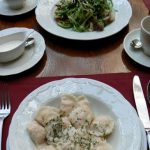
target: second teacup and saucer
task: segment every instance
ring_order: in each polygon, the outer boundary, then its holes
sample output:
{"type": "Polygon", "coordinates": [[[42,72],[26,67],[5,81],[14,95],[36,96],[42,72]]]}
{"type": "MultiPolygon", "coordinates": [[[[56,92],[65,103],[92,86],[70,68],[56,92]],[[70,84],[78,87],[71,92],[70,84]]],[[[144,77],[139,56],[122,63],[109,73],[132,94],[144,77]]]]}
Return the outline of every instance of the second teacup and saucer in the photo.
{"type": "Polygon", "coordinates": [[[12,9],[9,5],[8,7],[8,2],[11,0],[0,0],[0,15],[7,16],[15,16],[24,14],[34,9],[37,5],[37,0],[24,0],[24,5],[23,3],[22,7],[19,8],[19,7],[15,9],[15,6],[14,9],[12,5],[12,9]]]}
{"type": "MultiPolygon", "coordinates": [[[[128,56],[133,60],[139,64],[146,67],[150,68],[150,58],[149,54],[148,54],[144,51],[150,51],[150,49],[149,48],[144,50],[144,48],[146,44],[143,44],[146,42],[144,42],[142,37],[141,37],[141,33],[143,25],[143,22],[147,22],[147,21],[144,20],[148,20],[148,25],[149,23],[150,25],[150,17],[144,17],[141,22],[141,28],[140,28],[133,30],[127,34],[125,38],[124,37],[124,41],[123,43],[124,49],[128,56]],[[136,39],[140,41],[142,40],[142,47],[137,49],[132,47],[131,44],[132,41],[136,39]]],[[[150,30],[148,33],[148,38],[150,41],[150,30]]],[[[146,36],[144,32],[144,40],[146,36]]],[[[144,30],[145,32],[145,29],[144,30]]],[[[142,35],[143,36],[143,33],[142,35]]]]}

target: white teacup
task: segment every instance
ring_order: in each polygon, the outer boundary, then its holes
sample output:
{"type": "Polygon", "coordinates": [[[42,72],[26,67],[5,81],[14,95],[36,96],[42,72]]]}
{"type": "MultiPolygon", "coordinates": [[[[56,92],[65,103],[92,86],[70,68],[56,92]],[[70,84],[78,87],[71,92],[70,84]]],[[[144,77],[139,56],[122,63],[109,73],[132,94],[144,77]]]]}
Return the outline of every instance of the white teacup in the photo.
{"type": "Polygon", "coordinates": [[[25,0],[5,0],[5,1],[9,8],[10,7],[12,9],[19,9],[23,8],[25,0]]]}
{"type": "Polygon", "coordinates": [[[142,47],[144,52],[146,55],[150,56],[150,16],[147,16],[143,18],[141,22],[141,28],[140,35],[140,39],[142,43],[142,47]]]}

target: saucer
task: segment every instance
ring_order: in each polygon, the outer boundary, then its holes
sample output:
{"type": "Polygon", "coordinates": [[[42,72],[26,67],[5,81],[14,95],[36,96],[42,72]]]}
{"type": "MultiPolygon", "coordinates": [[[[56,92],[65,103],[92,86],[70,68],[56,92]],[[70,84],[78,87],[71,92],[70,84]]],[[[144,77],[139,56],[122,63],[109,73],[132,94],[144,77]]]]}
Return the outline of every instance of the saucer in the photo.
{"type": "Polygon", "coordinates": [[[16,10],[10,9],[4,1],[5,0],[0,0],[0,15],[9,16],[14,16],[24,14],[32,10],[36,7],[37,3],[37,0],[26,0],[23,8],[21,9],[16,10]]]}
{"type": "Polygon", "coordinates": [[[136,29],[127,34],[125,38],[124,37],[124,41],[123,43],[125,52],[127,53],[129,57],[139,64],[144,66],[150,68],[150,57],[144,54],[143,50],[142,49],[138,49],[136,50],[130,46],[130,42],[134,39],[140,39],[140,29],[138,29],[140,28],[136,29]]]}
{"type": "MultiPolygon", "coordinates": [[[[44,54],[46,48],[44,39],[41,34],[34,30],[34,31],[31,36],[32,37],[34,38],[35,42],[33,46],[29,47],[26,48],[22,56],[15,60],[7,63],[0,63],[0,76],[5,76],[12,75],[20,73],[29,69],[38,63],[44,54]]],[[[23,31],[29,32],[34,29],[22,28],[10,28],[0,31],[0,36],[2,36],[13,33],[23,31]]]]}

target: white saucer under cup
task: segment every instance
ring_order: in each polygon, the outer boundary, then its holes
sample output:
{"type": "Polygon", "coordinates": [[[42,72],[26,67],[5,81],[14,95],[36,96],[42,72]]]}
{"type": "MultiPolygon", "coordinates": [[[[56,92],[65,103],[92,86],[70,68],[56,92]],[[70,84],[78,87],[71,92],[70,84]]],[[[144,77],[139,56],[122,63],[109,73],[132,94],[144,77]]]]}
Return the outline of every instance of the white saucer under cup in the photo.
{"type": "Polygon", "coordinates": [[[128,33],[124,39],[123,46],[124,44],[124,49],[128,56],[133,60],[139,64],[146,67],[150,68],[150,57],[145,54],[142,48],[137,50],[136,48],[136,50],[132,47],[130,45],[131,41],[135,39],[139,39],[140,41],[140,28],[136,29],[135,29],[128,33]]]}
{"type": "Polygon", "coordinates": [[[143,18],[141,22],[140,38],[141,42],[142,42],[142,46],[144,53],[148,56],[150,56],[150,16],[147,16],[143,18]]]}
{"type": "MultiPolygon", "coordinates": [[[[5,63],[0,63],[0,76],[5,76],[18,74],[23,72],[31,68],[37,64],[40,61],[44,54],[46,45],[45,46],[45,41],[42,35],[36,31],[34,30],[34,31],[30,36],[34,38],[34,45],[30,47],[29,46],[27,50],[26,48],[22,56],[15,60],[4,64],[5,63]]],[[[23,28],[8,28],[4,30],[1,30],[0,32],[0,36],[4,36],[10,34],[12,34],[18,32],[28,32],[34,29],[23,28]]]]}

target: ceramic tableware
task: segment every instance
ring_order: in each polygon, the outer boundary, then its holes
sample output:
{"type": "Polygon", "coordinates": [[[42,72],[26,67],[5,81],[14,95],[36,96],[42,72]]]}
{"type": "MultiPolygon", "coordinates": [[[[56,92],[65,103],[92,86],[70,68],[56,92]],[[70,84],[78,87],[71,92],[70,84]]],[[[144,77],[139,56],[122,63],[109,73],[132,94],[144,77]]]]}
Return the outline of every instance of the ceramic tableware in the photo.
{"type": "Polygon", "coordinates": [[[10,150],[27,150],[25,149],[32,150],[36,148],[29,136],[26,129],[28,124],[33,119],[34,115],[37,111],[41,105],[45,105],[58,106],[59,104],[59,98],[61,94],[66,93],[70,94],[72,93],[81,95],[81,94],[85,95],[89,99],[90,105],[92,109],[96,115],[103,114],[111,116],[115,121],[115,129],[114,134],[110,135],[108,141],[112,146],[114,150],[122,150],[128,148],[128,150],[141,150],[141,141],[143,140],[141,132],[141,126],[139,123],[139,119],[134,109],[121,94],[114,89],[107,85],[98,81],[84,78],[67,78],[63,80],[54,81],[46,84],[38,88],[27,96],[22,102],[15,113],[11,122],[9,130],[9,140],[10,150]],[[127,111],[121,111],[125,109],[127,111]],[[15,135],[15,140],[14,138],[15,135]]]}
{"type": "MultiPolygon", "coordinates": [[[[23,54],[19,58],[9,62],[5,63],[0,63],[0,76],[5,76],[18,74],[27,70],[31,68],[37,64],[40,61],[44,54],[45,50],[45,43],[44,39],[41,34],[34,30],[34,31],[31,37],[35,38],[34,39],[34,44],[31,46],[26,47],[26,48],[23,54]]],[[[24,32],[28,33],[32,30],[31,29],[25,28],[10,28],[0,31],[0,36],[4,36],[10,34],[12,34],[18,32],[24,32]]]]}
{"type": "Polygon", "coordinates": [[[146,55],[145,54],[142,49],[142,48],[138,50],[136,50],[131,46],[130,45],[131,41],[135,39],[139,39],[140,41],[140,28],[136,29],[135,29],[127,34],[124,39],[123,43],[124,49],[128,56],[133,60],[139,64],[146,67],[150,68],[150,57],[146,55]]]}
{"type": "Polygon", "coordinates": [[[35,11],[36,15],[36,19],[40,26],[48,32],[57,36],[68,39],[75,40],[82,40],[84,41],[93,40],[105,38],[115,34],[122,30],[129,22],[130,19],[132,15],[132,9],[130,3],[126,0],[112,0],[113,2],[114,9],[116,10],[115,15],[115,21],[105,27],[104,31],[100,32],[92,31],[94,32],[76,32],[72,30],[59,27],[55,21],[54,16],[54,12],[56,5],[57,4],[59,0],[40,0],[37,7],[35,11]]]}
{"type": "Polygon", "coordinates": [[[142,43],[142,48],[145,54],[149,56],[150,56],[150,16],[147,16],[143,18],[141,22],[140,38],[140,39],[142,43]]]}
{"type": "Polygon", "coordinates": [[[24,52],[25,47],[26,43],[26,41],[30,35],[31,35],[34,30],[31,30],[29,33],[25,32],[18,32],[11,34],[10,34],[3,36],[0,37],[0,62],[8,62],[16,59],[21,56],[24,52]]]}

